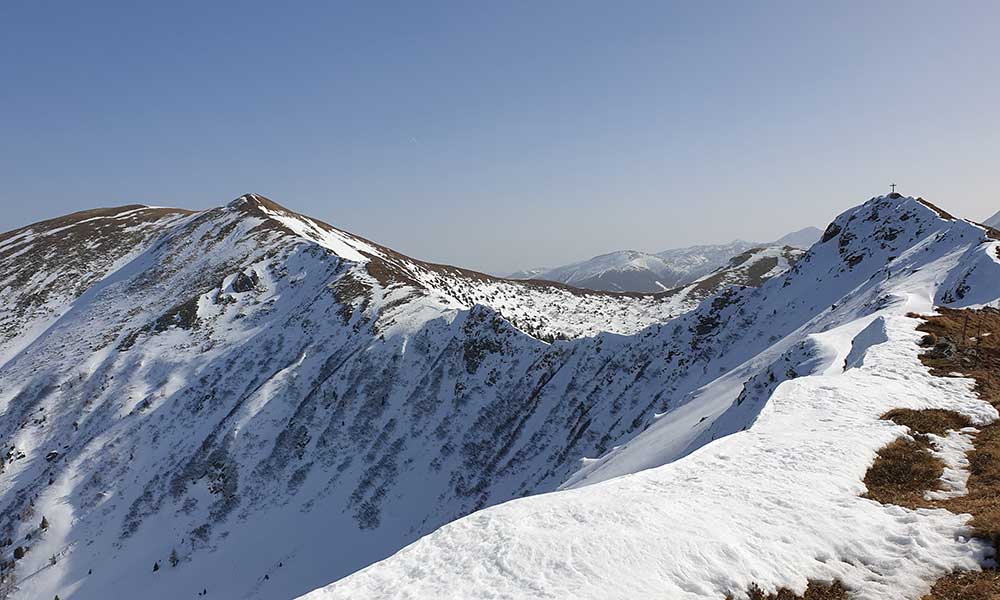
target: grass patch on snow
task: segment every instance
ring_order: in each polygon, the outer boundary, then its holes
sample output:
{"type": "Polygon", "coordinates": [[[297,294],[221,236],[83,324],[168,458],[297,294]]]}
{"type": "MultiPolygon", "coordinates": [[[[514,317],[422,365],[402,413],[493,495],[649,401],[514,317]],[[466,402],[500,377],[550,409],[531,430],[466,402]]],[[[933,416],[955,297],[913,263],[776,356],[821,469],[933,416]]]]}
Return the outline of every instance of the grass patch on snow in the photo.
{"type": "Polygon", "coordinates": [[[893,504],[913,508],[929,506],[930,502],[924,501],[923,496],[926,491],[936,489],[945,467],[944,463],[930,453],[930,443],[925,436],[917,434],[911,437],[899,438],[880,450],[873,465],[866,474],[864,482],[868,490],[867,497],[883,504],[893,504]]]}
{"type": "MultiPolygon", "coordinates": [[[[747,592],[749,600],[847,600],[849,596],[847,591],[838,581],[830,584],[815,582],[810,582],[803,595],[797,595],[793,592],[785,588],[779,589],[776,593],[768,594],[753,584],[747,592]]],[[[728,596],[726,600],[732,600],[732,596],[728,596]]]]}

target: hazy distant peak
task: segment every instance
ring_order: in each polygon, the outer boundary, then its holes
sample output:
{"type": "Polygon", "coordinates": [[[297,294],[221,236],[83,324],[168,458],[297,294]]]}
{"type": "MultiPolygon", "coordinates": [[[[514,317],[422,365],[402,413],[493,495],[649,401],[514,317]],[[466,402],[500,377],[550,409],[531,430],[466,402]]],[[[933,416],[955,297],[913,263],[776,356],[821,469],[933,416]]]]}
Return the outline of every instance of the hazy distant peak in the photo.
{"type": "Polygon", "coordinates": [[[1000,228],[1000,210],[997,213],[982,222],[985,225],[996,228],[1000,228]]]}
{"type": "Polygon", "coordinates": [[[822,235],[823,231],[816,227],[809,226],[799,230],[789,233],[775,241],[770,245],[783,246],[790,246],[800,248],[808,248],[818,241],[822,235]]]}

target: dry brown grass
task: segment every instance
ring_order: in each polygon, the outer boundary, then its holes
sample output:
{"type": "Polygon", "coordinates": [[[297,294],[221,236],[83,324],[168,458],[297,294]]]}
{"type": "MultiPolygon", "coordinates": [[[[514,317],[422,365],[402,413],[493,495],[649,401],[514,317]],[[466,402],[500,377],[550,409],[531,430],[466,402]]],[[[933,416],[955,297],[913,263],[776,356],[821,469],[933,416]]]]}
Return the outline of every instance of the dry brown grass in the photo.
{"type": "Polygon", "coordinates": [[[868,490],[867,497],[884,504],[892,504],[914,508],[931,506],[930,502],[924,500],[923,496],[926,491],[937,489],[945,464],[929,452],[930,445],[924,436],[918,434],[911,438],[899,438],[878,451],[876,459],[864,478],[864,482],[868,490]]]}
{"type": "MultiPolygon", "coordinates": [[[[830,584],[815,582],[810,582],[804,595],[797,595],[785,588],[779,590],[773,594],[765,594],[757,585],[752,585],[747,592],[751,600],[847,600],[849,596],[847,591],[838,581],[830,584]]],[[[733,596],[727,596],[727,600],[732,600],[733,596]]]]}
{"type": "Polygon", "coordinates": [[[977,572],[956,572],[941,578],[934,584],[930,593],[924,596],[922,600],[995,600],[1000,599],[1000,574],[995,569],[977,572]]]}
{"type": "MultiPolygon", "coordinates": [[[[921,197],[917,197],[917,201],[931,209],[940,217],[947,220],[955,220],[955,217],[946,211],[926,200],[921,197]]],[[[889,197],[894,197],[891,193],[889,197]]]]}
{"type": "Polygon", "coordinates": [[[932,433],[943,437],[949,431],[969,426],[969,420],[961,414],[939,409],[918,410],[906,409],[893,409],[880,417],[910,428],[911,437],[898,438],[878,451],[875,461],[866,474],[864,482],[869,491],[865,496],[884,504],[893,504],[913,508],[938,506],[938,504],[924,499],[925,491],[938,489],[940,477],[945,467],[944,463],[931,453],[931,443],[925,434],[932,433]]]}
{"type": "Polygon", "coordinates": [[[958,430],[970,425],[969,419],[963,415],[950,411],[938,409],[917,410],[907,409],[893,409],[883,415],[881,419],[890,420],[900,425],[909,427],[913,432],[924,434],[930,433],[943,436],[950,430],[958,430]]]}
{"type": "Polygon", "coordinates": [[[925,319],[918,330],[935,336],[939,342],[949,342],[956,350],[950,357],[935,353],[932,349],[922,355],[921,360],[934,375],[945,376],[955,371],[976,380],[978,396],[996,406],[1000,406],[1000,323],[1000,310],[988,308],[980,310],[962,310],[938,308],[940,314],[925,317],[913,314],[909,316],[925,319]]]}

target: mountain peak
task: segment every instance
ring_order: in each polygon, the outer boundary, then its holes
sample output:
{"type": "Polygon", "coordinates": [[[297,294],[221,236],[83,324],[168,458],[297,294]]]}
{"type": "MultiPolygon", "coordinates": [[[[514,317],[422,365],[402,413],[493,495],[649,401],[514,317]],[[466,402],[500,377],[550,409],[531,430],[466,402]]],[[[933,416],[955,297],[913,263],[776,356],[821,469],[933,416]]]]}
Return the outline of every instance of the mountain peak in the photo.
{"type": "Polygon", "coordinates": [[[290,214],[297,214],[292,211],[282,206],[268,198],[262,195],[254,193],[246,193],[235,199],[226,205],[227,208],[248,210],[259,209],[263,209],[274,212],[278,212],[290,214]]]}

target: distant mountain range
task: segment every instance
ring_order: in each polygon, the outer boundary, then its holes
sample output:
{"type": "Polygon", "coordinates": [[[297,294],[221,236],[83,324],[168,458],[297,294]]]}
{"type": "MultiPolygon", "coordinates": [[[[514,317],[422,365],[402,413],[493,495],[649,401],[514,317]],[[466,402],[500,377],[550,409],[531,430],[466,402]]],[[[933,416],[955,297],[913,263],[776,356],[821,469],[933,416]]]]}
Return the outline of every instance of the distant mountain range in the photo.
{"type": "Polygon", "coordinates": [[[581,288],[602,291],[659,292],[677,288],[689,284],[727,264],[730,259],[756,248],[779,248],[787,246],[792,248],[807,249],[820,238],[822,231],[814,227],[806,227],[772,242],[752,242],[736,240],[727,244],[693,246],[668,250],[653,254],[632,250],[623,250],[597,256],[587,260],[553,268],[536,268],[513,273],[509,277],[513,279],[533,279],[559,282],[581,288]]]}

